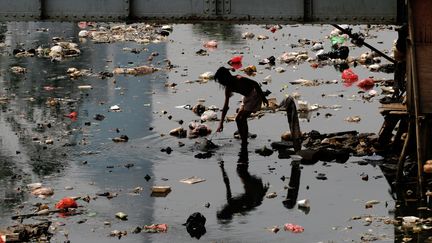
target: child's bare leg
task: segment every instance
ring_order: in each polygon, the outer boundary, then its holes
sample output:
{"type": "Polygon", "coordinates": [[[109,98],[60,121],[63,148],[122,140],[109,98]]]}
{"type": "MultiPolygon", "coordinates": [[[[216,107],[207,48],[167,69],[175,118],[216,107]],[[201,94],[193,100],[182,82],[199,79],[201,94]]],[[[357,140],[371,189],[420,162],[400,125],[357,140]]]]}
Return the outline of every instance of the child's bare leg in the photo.
{"type": "Polygon", "coordinates": [[[250,111],[246,111],[242,109],[240,109],[236,117],[236,121],[240,137],[242,141],[242,145],[246,145],[247,144],[248,134],[248,128],[247,119],[251,113],[250,111]]]}

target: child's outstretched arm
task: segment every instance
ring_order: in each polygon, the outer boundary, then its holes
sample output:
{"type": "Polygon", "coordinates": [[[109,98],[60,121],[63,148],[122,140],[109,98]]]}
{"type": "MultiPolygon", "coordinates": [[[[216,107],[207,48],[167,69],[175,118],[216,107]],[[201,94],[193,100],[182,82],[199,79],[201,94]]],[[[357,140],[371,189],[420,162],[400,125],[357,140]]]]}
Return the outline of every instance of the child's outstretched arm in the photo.
{"type": "Polygon", "coordinates": [[[220,121],[219,126],[216,131],[217,132],[222,132],[223,130],[223,124],[225,120],[226,115],[229,108],[229,100],[232,94],[230,90],[227,87],[225,90],[225,98],[224,105],[222,109],[222,113],[220,121]]]}

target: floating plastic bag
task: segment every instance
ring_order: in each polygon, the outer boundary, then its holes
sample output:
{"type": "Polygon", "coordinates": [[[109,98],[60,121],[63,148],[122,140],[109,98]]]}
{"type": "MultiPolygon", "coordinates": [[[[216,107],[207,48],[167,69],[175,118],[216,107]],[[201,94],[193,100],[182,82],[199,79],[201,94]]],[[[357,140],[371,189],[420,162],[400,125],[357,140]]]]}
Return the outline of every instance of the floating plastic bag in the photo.
{"type": "Polygon", "coordinates": [[[342,73],[342,79],[346,82],[356,82],[358,79],[358,75],[354,73],[351,69],[345,69],[342,73]]]}
{"type": "Polygon", "coordinates": [[[230,64],[239,63],[243,62],[242,61],[243,56],[241,55],[237,56],[235,56],[231,58],[228,62],[230,64]]]}
{"type": "Polygon", "coordinates": [[[64,209],[73,208],[77,208],[78,206],[76,202],[73,198],[67,197],[66,197],[62,199],[55,205],[56,210],[57,209],[64,209]]]}
{"type": "Polygon", "coordinates": [[[235,56],[231,58],[228,62],[228,64],[232,66],[234,69],[238,69],[242,68],[242,60],[243,56],[241,55],[237,56],[235,56]]]}
{"type": "Polygon", "coordinates": [[[203,113],[202,113],[201,117],[201,121],[207,121],[216,120],[217,118],[217,114],[216,112],[211,110],[208,110],[203,113]]]}
{"type": "Polygon", "coordinates": [[[52,188],[48,187],[41,187],[36,189],[35,189],[31,191],[32,194],[36,196],[42,197],[42,198],[46,197],[51,196],[54,194],[54,190],[52,188]]]}
{"type": "Polygon", "coordinates": [[[187,221],[182,225],[185,225],[188,233],[189,233],[192,238],[200,239],[206,232],[205,224],[206,220],[206,219],[201,213],[197,212],[195,212],[188,217],[187,221]]]}
{"type": "Polygon", "coordinates": [[[331,40],[331,45],[340,45],[344,44],[344,43],[346,40],[347,39],[343,36],[333,36],[329,39],[331,40]]]}
{"type": "Polygon", "coordinates": [[[218,44],[216,40],[211,40],[205,43],[204,44],[203,46],[210,49],[217,48],[218,44]]]}
{"type": "Polygon", "coordinates": [[[375,85],[374,80],[371,78],[365,78],[367,79],[363,79],[356,85],[360,88],[364,90],[368,90],[372,89],[375,85]]]}
{"type": "Polygon", "coordinates": [[[214,78],[214,74],[212,72],[208,71],[208,72],[203,73],[199,75],[199,79],[201,80],[205,80],[206,81],[214,78]]]}
{"type": "Polygon", "coordinates": [[[189,125],[189,129],[191,129],[191,131],[189,133],[189,138],[196,138],[202,136],[206,136],[210,134],[211,134],[212,131],[207,125],[198,123],[196,122],[191,122],[189,125]]]}
{"type": "Polygon", "coordinates": [[[251,76],[254,76],[257,71],[257,70],[256,66],[252,65],[251,65],[241,70],[244,71],[247,75],[251,76]]]}
{"type": "Polygon", "coordinates": [[[347,59],[349,54],[349,48],[346,46],[342,46],[338,48],[338,49],[330,51],[331,52],[324,53],[317,55],[318,59],[318,60],[337,59],[347,59]]]}

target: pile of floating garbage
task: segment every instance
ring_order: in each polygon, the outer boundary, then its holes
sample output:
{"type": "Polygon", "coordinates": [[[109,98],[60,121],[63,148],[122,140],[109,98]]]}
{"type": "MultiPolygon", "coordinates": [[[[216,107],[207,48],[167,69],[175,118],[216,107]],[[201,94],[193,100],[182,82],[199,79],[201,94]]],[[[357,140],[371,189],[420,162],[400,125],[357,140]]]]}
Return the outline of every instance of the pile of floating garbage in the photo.
{"type": "Polygon", "coordinates": [[[118,42],[131,41],[140,44],[158,43],[166,40],[166,36],[168,36],[172,30],[172,25],[164,25],[162,26],[153,24],[153,25],[145,23],[139,23],[127,25],[120,25],[116,24],[110,25],[100,25],[95,23],[89,24],[84,24],[84,22],[81,26],[86,29],[81,30],[77,35],[81,38],[88,38],[97,43],[107,43],[118,42]]]}

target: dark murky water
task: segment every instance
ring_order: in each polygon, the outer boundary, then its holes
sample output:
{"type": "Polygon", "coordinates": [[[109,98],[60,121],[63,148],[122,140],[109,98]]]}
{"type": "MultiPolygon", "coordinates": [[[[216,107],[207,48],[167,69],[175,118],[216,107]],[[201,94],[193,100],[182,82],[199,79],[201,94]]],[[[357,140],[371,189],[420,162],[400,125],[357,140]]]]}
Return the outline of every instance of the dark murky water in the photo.
{"type": "MultiPolygon", "coordinates": [[[[280,134],[289,128],[284,113],[267,113],[264,117],[249,121],[250,131],[259,135],[249,143],[248,167],[238,165],[240,143],[231,137],[236,129],[235,123],[227,123],[224,132],[213,137],[213,141],[221,146],[213,157],[206,159],[193,158],[199,152],[195,139],[180,139],[186,145],[179,148],[177,137],[160,136],[179,126],[178,120],[183,120],[185,129],[189,121],[200,119],[193,112],[175,106],[197,103],[197,99],[205,99],[205,105],[223,106],[223,91],[213,82],[203,84],[185,82],[197,79],[202,72],[214,71],[236,53],[243,53],[243,65],[257,64],[258,60],[273,55],[277,57],[285,51],[307,50],[313,56],[310,46],[292,49],[289,44],[296,44],[299,38],[324,41],[327,51],[330,47],[325,37],[333,28],[329,26],[285,26],[273,34],[261,26],[249,25],[174,25],[174,30],[165,42],[141,45],[130,42],[95,44],[90,40],[80,44],[81,56],[56,63],[38,57],[18,58],[8,55],[20,43],[25,49],[50,44],[52,36],[61,36],[76,42],[79,28],[73,23],[10,23],[2,27],[2,37],[9,47],[3,49],[4,55],[0,57],[0,93],[10,101],[2,106],[0,117],[1,140],[0,207],[1,226],[10,224],[9,216],[16,210],[16,206],[24,204],[23,212],[28,212],[33,202],[48,202],[52,205],[64,196],[85,196],[107,191],[118,192],[118,196],[110,200],[100,197],[87,203],[78,201],[85,209],[85,214],[68,218],[51,217],[55,224],[65,223],[54,237],[54,241],[65,241],[65,231],[72,242],[118,242],[118,238],[109,238],[109,232],[116,229],[132,231],[136,226],[157,223],[169,224],[168,232],[161,234],[129,234],[121,239],[122,242],[194,242],[183,225],[190,214],[199,211],[207,218],[206,226],[207,232],[200,240],[223,242],[326,242],[361,241],[361,235],[368,234],[379,237],[383,241],[395,241],[394,227],[377,220],[365,227],[365,220],[349,220],[354,216],[394,217],[394,201],[388,192],[389,186],[378,165],[359,166],[355,157],[344,164],[318,162],[293,171],[290,159],[278,159],[277,153],[265,158],[254,153],[255,149],[280,139],[280,134]],[[86,77],[73,80],[65,77],[67,67],[91,69],[95,73],[112,70],[119,66],[135,66],[148,64],[147,57],[154,51],[159,53],[151,63],[162,68],[165,64],[164,59],[169,59],[176,67],[170,71],[162,70],[146,76],[117,76],[105,79],[86,77]],[[311,209],[307,212],[282,204],[287,196],[286,186],[292,173],[300,174],[298,199],[310,199],[311,209]],[[45,200],[34,198],[27,192],[16,192],[15,188],[40,181],[56,190],[54,196],[45,200]],[[288,232],[271,233],[266,228],[287,223],[299,224],[306,229],[301,235],[288,232]],[[76,101],[66,108],[54,109],[44,105],[48,97],[69,98],[76,101]],[[218,39],[219,47],[203,57],[194,53],[202,47],[203,41],[218,39]],[[173,191],[165,197],[150,197],[151,185],[170,185],[173,191]],[[244,31],[269,35],[270,39],[262,41],[240,39],[244,31]],[[54,145],[46,149],[31,138],[45,136],[54,139],[54,145]],[[178,180],[192,176],[206,178],[205,182],[192,185],[183,184],[178,180]],[[26,75],[12,75],[8,68],[16,65],[28,68],[26,75]],[[110,139],[124,133],[131,139],[126,143],[113,143],[110,139]],[[114,215],[118,210],[129,214],[128,221],[117,220],[114,215]],[[79,112],[78,121],[73,121],[63,116],[73,110],[79,112]],[[52,128],[41,131],[35,128],[37,123],[52,123],[52,128]],[[365,210],[365,201],[378,200],[380,204],[365,210]],[[111,105],[119,105],[123,112],[108,112],[111,105]],[[329,179],[324,181],[315,179],[317,173],[325,173],[329,179]],[[125,47],[141,49],[139,54],[123,51],[125,47]],[[77,86],[91,84],[94,89],[81,91],[77,86]],[[107,118],[101,122],[93,119],[95,114],[102,114],[107,118]],[[262,197],[267,193],[276,192],[278,197],[271,199],[262,197]],[[137,195],[130,192],[138,185],[144,189],[137,195]],[[169,146],[174,149],[170,155],[159,150],[169,146]],[[166,82],[177,83],[175,89],[164,86],[166,82]],[[362,181],[361,174],[369,174],[369,181],[362,181]],[[42,27],[49,28],[47,32],[35,31],[42,27]],[[227,199],[227,189],[232,195],[232,199],[227,199]],[[76,223],[83,218],[88,220],[82,224],[76,223]],[[104,221],[111,221],[111,226],[104,225],[104,221]],[[148,175],[152,178],[147,182],[144,175],[148,175]],[[13,175],[23,175],[14,180],[13,175]],[[126,169],[125,164],[134,164],[126,169]],[[46,86],[55,87],[47,91],[46,86]]],[[[260,72],[253,78],[259,81],[271,74],[272,82],[265,86],[280,102],[286,94],[297,92],[311,104],[330,105],[341,105],[340,110],[320,109],[301,120],[301,130],[307,132],[314,129],[324,133],[351,130],[378,133],[383,118],[378,113],[378,96],[369,102],[364,101],[356,86],[346,87],[340,81],[340,72],[331,66],[313,69],[306,63],[298,65],[276,65],[286,68],[286,72],[280,73],[257,66],[260,72]],[[338,84],[327,84],[314,87],[293,86],[288,82],[299,78],[324,80],[339,80],[338,84]],[[362,120],[358,123],[347,123],[344,118],[358,114],[362,120]],[[332,113],[331,117],[325,118],[324,113],[332,113]]],[[[389,51],[397,33],[390,30],[370,31],[377,38],[367,38],[368,42],[379,49],[389,51]]],[[[393,74],[371,73],[364,67],[353,68],[360,78],[371,76],[378,79],[391,79],[393,74]]],[[[351,48],[350,56],[356,57],[367,50],[363,48],[351,48]]],[[[233,113],[240,96],[233,96],[229,115],[233,113]]],[[[215,131],[218,122],[210,122],[209,126],[215,131]]]]}

